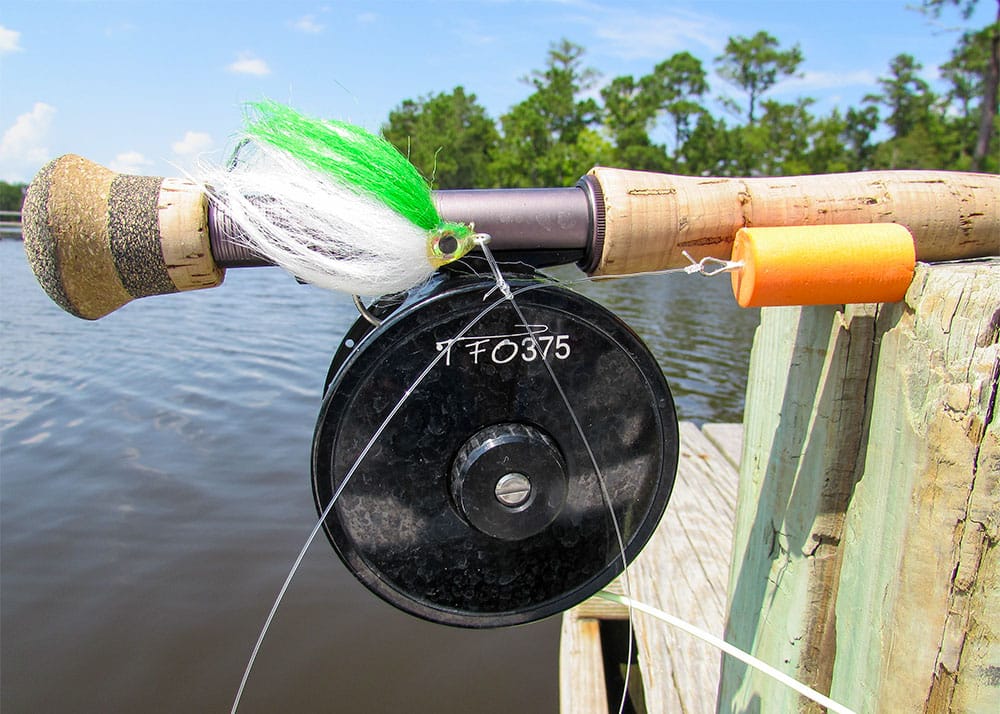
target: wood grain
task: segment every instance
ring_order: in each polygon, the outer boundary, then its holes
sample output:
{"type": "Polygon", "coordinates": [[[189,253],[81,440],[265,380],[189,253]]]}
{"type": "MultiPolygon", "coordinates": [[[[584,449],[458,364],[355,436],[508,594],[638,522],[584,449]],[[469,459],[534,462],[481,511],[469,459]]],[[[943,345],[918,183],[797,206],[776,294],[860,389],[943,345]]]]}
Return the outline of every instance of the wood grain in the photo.
{"type": "Polygon", "coordinates": [[[1000,432],[998,402],[1000,375],[1000,261],[985,262],[921,268],[904,304],[889,307],[879,315],[879,340],[870,411],[871,428],[863,473],[854,492],[845,528],[844,559],[836,614],[838,645],[832,692],[868,711],[925,712],[996,712],[1000,696],[1000,486],[1000,432]]]}
{"type": "MultiPolygon", "coordinates": [[[[877,306],[764,309],[752,352],[738,514],[730,583],[727,640],[857,711],[926,712],[995,712],[1000,696],[1000,550],[1000,429],[997,424],[1000,371],[1000,259],[920,267],[903,303],[877,306]]],[[[719,711],[819,711],[794,694],[729,660],[725,661],[719,711]]]]}
{"type": "MultiPolygon", "coordinates": [[[[692,423],[680,423],[681,447],[677,478],[668,508],[655,533],[627,571],[628,587],[621,576],[608,588],[620,593],[629,591],[633,598],[669,612],[717,635],[722,636],[726,601],[725,592],[735,505],[737,473],[734,467],[692,423]]],[[[651,617],[635,612],[633,624],[646,711],[652,714],[659,712],[711,713],[715,711],[721,654],[712,647],[651,617]]],[[[620,619],[628,616],[627,608],[593,598],[564,615],[564,638],[568,622],[585,614],[607,619],[620,619]]],[[[562,643],[561,677],[566,677],[565,670],[589,667],[582,652],[570,657],[568,648],[579,639],[568,639],[562,643]]],[[[740,440],[735,428],[726,430],[729,445],[740,440]]],[[[585,713],[590,709],[567,709],[565,704],[562,711],[585,713]]]]}
{"type": "Polygon", "coordinates": [[[560,652],[560,713],[565,714],[607,714],[608,708],[599,619],[580,617],[571,609],[562,618],[560,652]]]}

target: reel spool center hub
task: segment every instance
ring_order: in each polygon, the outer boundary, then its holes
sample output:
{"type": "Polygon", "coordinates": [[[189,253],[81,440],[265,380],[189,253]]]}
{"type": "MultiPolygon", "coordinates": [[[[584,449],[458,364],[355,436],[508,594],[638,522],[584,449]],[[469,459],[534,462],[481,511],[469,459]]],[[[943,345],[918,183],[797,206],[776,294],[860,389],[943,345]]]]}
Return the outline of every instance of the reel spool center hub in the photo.
{"type": "Polygon", "coordinates": [[[510,423],[486,427],[471,437],[458,452],[451,473],[451,494],[458,511],[473,526],[487,535],[506,540],[519,540],[539,533],[554,520],[566,501],[567,483],[565,462],[554,441],[541,430],[524,424],[510,423]]]}

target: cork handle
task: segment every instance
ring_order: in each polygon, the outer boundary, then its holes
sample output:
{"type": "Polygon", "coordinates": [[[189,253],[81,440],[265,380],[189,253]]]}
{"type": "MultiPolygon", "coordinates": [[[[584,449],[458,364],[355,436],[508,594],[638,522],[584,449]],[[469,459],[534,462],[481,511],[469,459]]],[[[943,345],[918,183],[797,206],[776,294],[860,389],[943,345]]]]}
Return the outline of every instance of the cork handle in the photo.
{"type": "Polygon", "coordinates": [[[1000,176],[942,171],[887,171],[832,175],[767,178],[714,178],[677,176],[597,167],[590,172],[601,186],[605,204],[605,235],[602,253],[594,274],[617,275],[670,268],[689,264],[681,252],[686,250],[695,260],[708,256],[729,259],[737,230],[744,227],[825,225],[829,224],[898,223],[909,229],[915,240],[918,260],[926,262],[1000,255],[1000,176]]]}
{"type": "Polygon", "coordinates": [[[26,255],[38,281],[53,300],[70,313],[86,319],[98,319],[134,299],[147,296],[217,286],[223,281],[224,271],[216,265],[210,250],[206,196],[196,184],[180,179],[119,174],[80,157],[67,154],[48,163],[30,184],[24,203],[22,225],[26,255]]]}

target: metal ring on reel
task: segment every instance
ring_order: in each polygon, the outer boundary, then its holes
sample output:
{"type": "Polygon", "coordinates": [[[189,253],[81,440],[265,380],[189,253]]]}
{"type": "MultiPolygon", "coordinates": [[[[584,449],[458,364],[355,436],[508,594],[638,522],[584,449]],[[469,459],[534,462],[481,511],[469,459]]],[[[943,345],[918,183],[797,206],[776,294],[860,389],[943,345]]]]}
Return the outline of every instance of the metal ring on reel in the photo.
{"type": "Polygon", "coordinates": [[[371,309],[382,322],[378,328],[361,318],[349,332],[333,361],[313,444],[313,485],[317,506],[322,513],[342,479],[386,417],[436,355],[443,357],[401,406],[359,466],[323,525],[327,536],[346,566],[374,593],[404,611],[434,622],[480,629],[535,621],[573,606],[606,585],[623,570],[619,545],[602,487],[585,445],[544,363],[543,353],[572,405],[602,473],[625,544],[626,558],[631,562],[653,532],[670,496],[678,460],[677,420],[670,391],[655,360],[635,334],[610,311],[576,293],[529,276],[509,280],[528,324],[522,323],[509,301],[502,301],[461,338],[455,336],[489,304],[482,299],[496,283],[491,279],[441,274],[401,304],[377,304],[371,309]]]}

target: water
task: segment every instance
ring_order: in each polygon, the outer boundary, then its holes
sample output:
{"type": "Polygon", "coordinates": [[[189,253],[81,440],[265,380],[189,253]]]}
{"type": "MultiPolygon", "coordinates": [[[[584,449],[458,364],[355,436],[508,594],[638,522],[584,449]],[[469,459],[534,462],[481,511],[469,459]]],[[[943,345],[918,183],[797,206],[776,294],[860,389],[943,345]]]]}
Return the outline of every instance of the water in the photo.
{"type": "MultiPolygon", "coordinates": [[[[316,517],[309,482],[310,443],[329,359],[356,314],[350,300],[298,284],[276,269],[232,270],[220,289],[143,299],[95,323],[77,320],[56,307],[34,282],[18,241],[0,241],[0,579],[2,689],[0,707],[5,712],[228,711],[248,654],[277,589],[316,517]]],[[[323,540],[312,547],[266,640],[240,711],[555,712],[558,705],[558,618],[507,630],[463,631],[418,621],[382,603],[356,582],[323,540]]],[[[614,307],[649,343],[665,368],[683,419],[732,422],[741,416],[749,341],[758,316],[734,308],[726,281],[678,276],[589,285],[586,291],[614,307]]]]}

